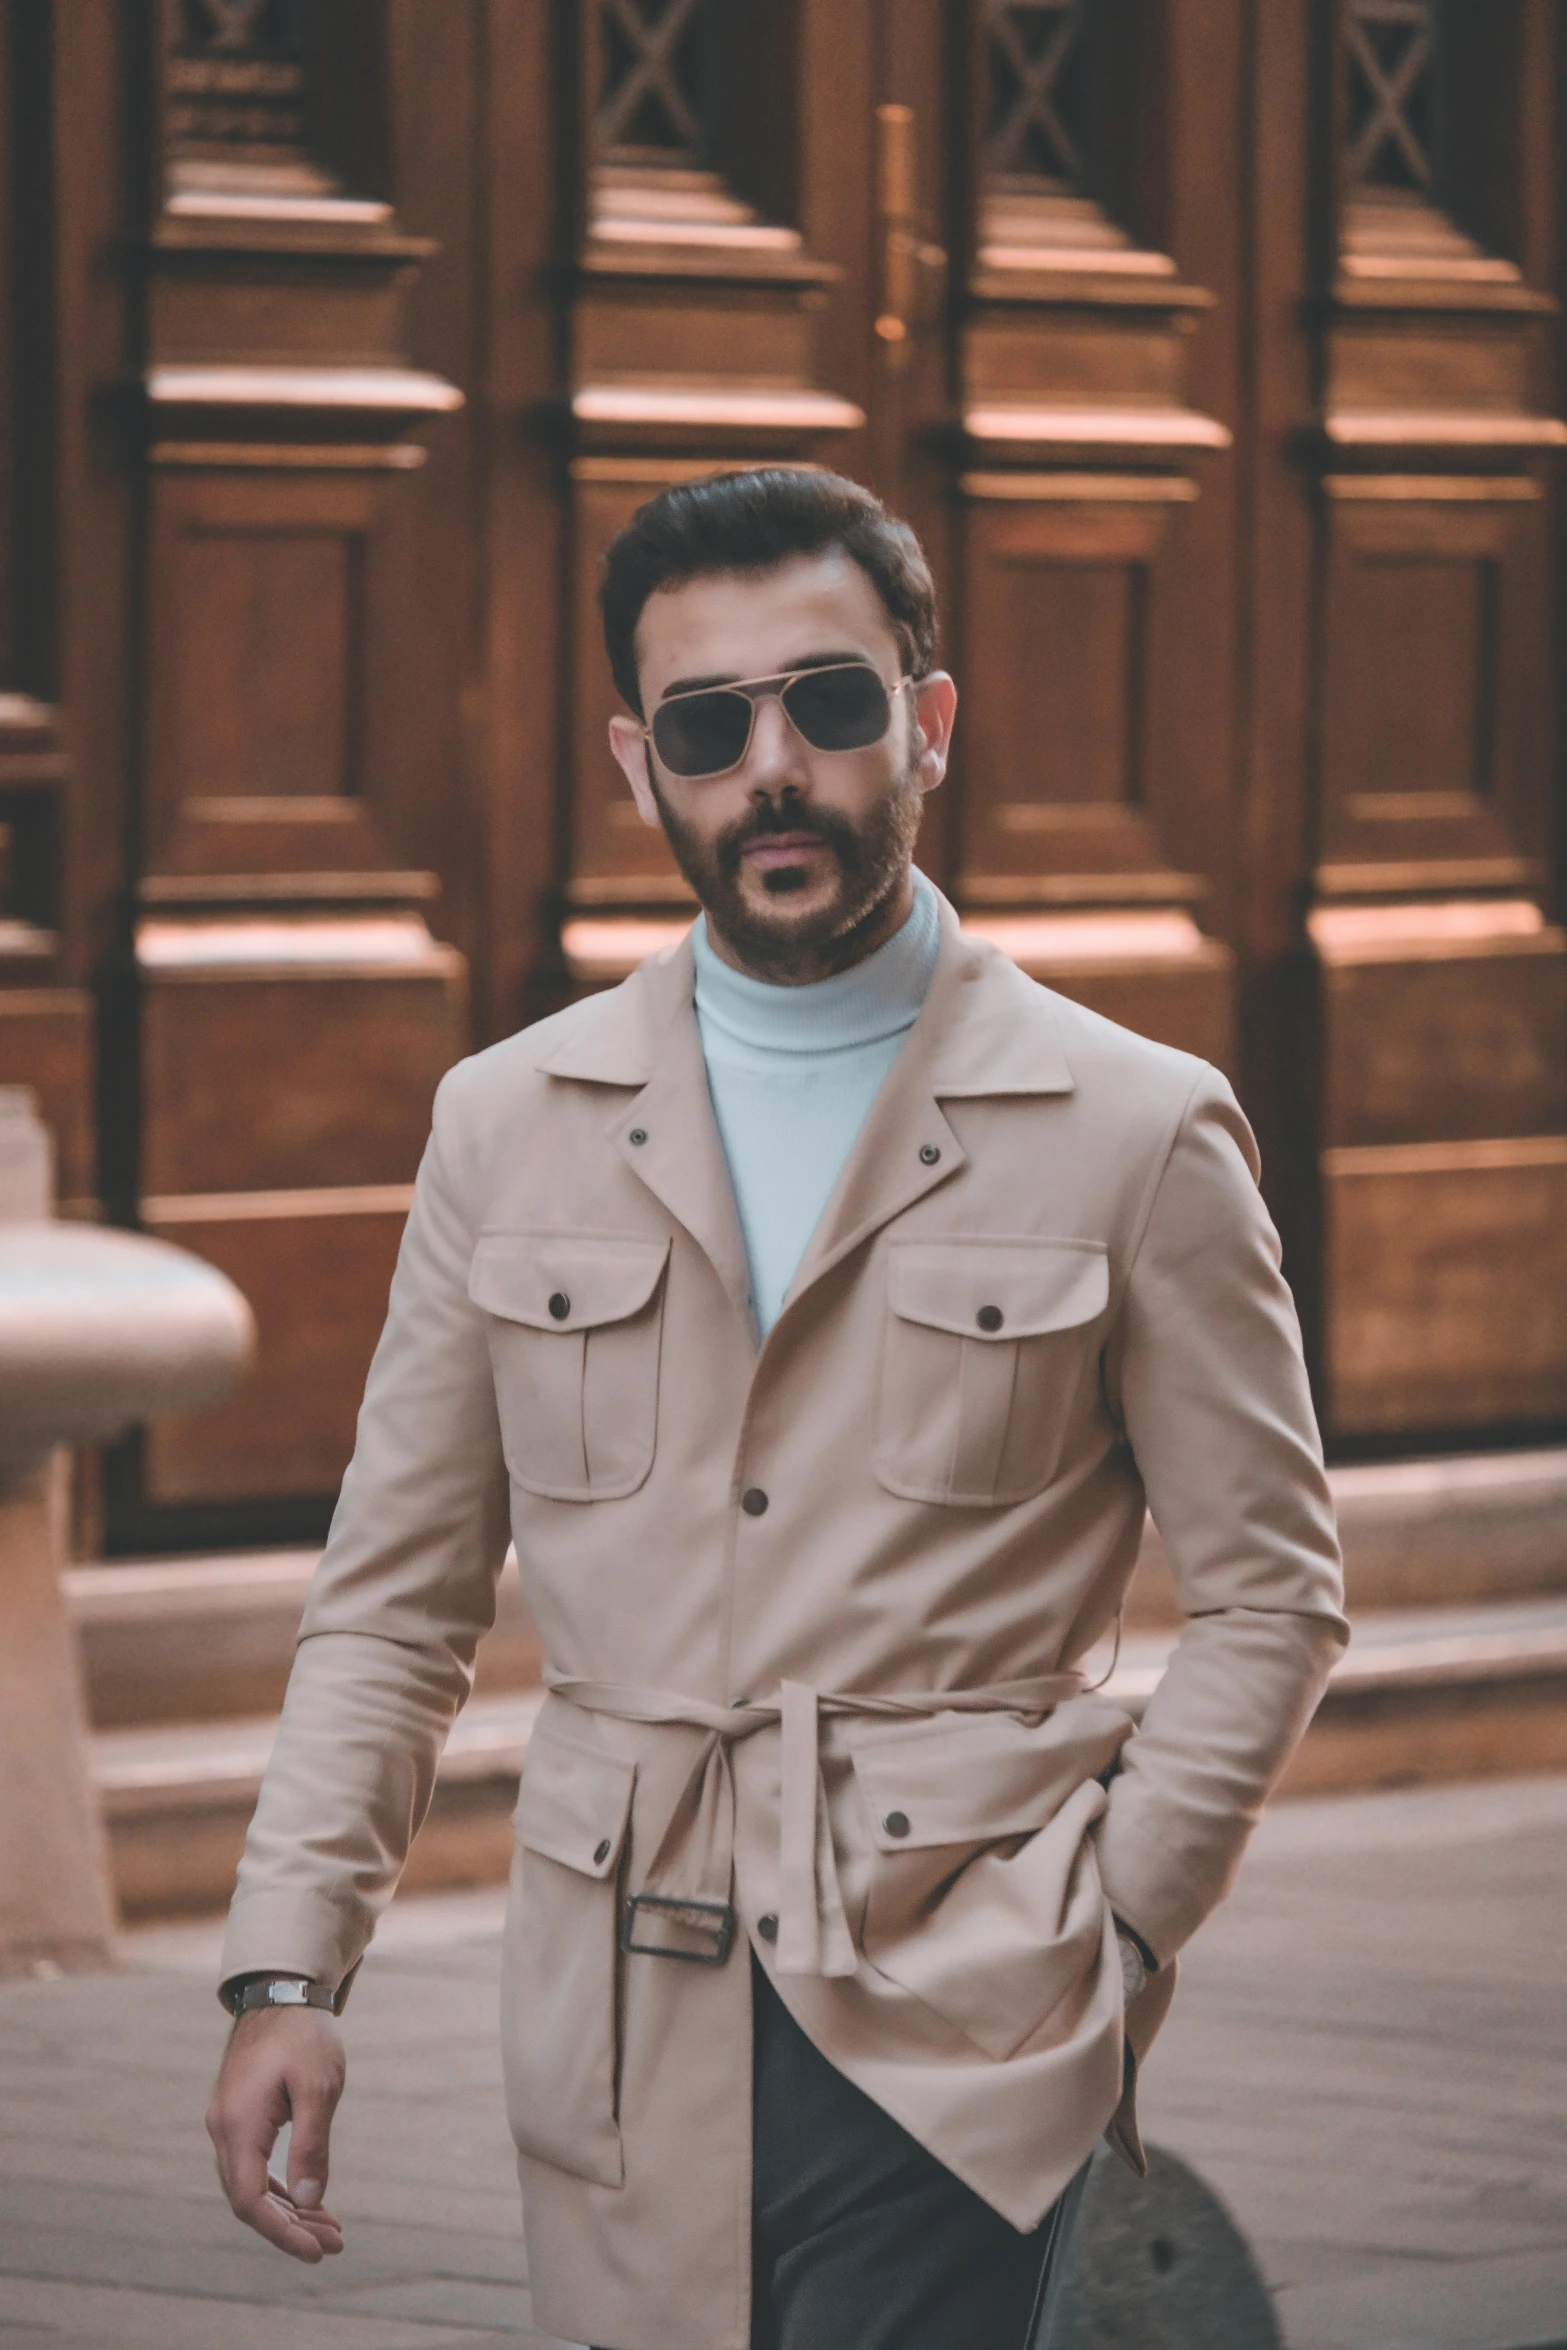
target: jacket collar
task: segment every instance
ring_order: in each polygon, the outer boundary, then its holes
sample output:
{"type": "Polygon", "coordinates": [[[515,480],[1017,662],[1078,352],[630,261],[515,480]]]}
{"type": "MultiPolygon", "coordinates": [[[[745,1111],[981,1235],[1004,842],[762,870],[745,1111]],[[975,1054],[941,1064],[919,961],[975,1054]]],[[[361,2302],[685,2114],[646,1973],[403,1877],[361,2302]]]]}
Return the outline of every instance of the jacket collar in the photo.
{"type": "MultiPolygon", "coordinates": [[[[919,1060],[927,1093],[939,1099],[1069,1093],[1075,1088],[1051,998],[999,950],[965,935],[952,906],[938,892],[942,942],[925,1004],[900,1057],[919,1060]]],[[[561,1035],[546,1045],[535,1066],[550,1075],[616,1087],[645,1086],[670,1048],[679,1015],[690,1012],[694,994],[694,957],[690,934],[646,961],[621,986],[581,1005],[561,1035]]]]}
{"type": "MultiPolygon", "coordinates": [[[[779,1326],[810,1287],[880,1227],[962,1169],[968,1155],[939,1106],[941,1099],[1069,1094],[1074,1088],[1051,998],[996,949],[965,936],[952,906],[940,899],[941,943],[925,1003],[864,1123],[791,1285],[779,1326]]],[[[745,1244],[713,1109],[693,1004],[694,959],[690,935],[644,963],[620,988],[585,1003],[535,1064],[553,1077],[631,1091],[616,1102],[605,1135],[625,1164],[684,1227],[706,1254],[736,1310],[754,1328],[745,1244]]]]}

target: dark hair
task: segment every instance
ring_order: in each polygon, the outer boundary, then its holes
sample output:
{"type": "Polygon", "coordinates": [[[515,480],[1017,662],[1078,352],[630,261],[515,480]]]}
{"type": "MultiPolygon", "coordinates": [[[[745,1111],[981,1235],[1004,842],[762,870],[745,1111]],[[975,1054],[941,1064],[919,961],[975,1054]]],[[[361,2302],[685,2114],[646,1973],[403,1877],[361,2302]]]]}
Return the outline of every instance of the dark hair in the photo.
{"type": "Polygon", "coordinates": [[[924,677],[934,666],[937,636],[935,596],[930,570],[915,534],[864,487],[840,475],[797,467],[773,466],[712,475],[666,489],[640,508],[607,550],[600,581],[600,601],[609,660],[616,686],[630,707],[642,714],[634,646],[635,630],[648,598],[662,587],[712,573],[765,571],[795,555],[815,555],[838,547],[862,569],[878,592],[913,677],[924,677]]]}

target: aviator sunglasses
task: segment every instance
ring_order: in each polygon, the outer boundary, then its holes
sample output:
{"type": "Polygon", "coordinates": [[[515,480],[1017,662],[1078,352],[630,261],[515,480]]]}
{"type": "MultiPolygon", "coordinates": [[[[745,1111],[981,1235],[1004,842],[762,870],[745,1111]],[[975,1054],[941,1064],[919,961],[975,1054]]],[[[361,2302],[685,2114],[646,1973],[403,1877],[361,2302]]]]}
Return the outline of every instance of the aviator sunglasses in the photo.
{"type": "Polygon", "coordinates": [[[730,772],[743,763],[751,743],[757,702],[777,696],[793,727],[812,748],[828,753],[866,748],[885,737],[891,720],[892,695],[913,680],[902,676],[890,690],[868,661],[854,660],[671,694],[660,703],[644,731],[668,772],[687,780],[712,779],[730,772]]]}

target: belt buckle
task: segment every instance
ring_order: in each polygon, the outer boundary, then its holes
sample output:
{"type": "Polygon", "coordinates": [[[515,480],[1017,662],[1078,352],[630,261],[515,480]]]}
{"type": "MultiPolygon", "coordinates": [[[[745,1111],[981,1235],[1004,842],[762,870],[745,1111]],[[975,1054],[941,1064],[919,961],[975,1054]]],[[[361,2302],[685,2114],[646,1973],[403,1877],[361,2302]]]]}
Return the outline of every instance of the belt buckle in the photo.
{"type": "Polygon", "coordinates": [[[653,1955],[711,1967],[723,1967],[734,1944],[737,1922],[732,1904],[694,1897],[669,1896],[645,1892],[628,1897],[620,1944],[623,1953],[653,1955]],[[638,1910],[662,1914],[693,1934],[710,1936],[712,1948],[683,1948],[671,1941],[640,1941],[635,1938],[638,1910]]]}

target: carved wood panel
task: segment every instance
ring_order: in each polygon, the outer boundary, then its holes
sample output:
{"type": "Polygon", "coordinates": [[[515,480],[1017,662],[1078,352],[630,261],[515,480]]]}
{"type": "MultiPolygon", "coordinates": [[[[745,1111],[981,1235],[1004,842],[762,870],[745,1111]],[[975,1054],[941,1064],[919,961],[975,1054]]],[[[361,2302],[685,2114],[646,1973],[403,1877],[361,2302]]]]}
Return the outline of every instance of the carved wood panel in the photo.
{"type": "Polygon", "coordinates": [[[382,1321],[412,1187],[403,1184],[360,1192],[339,1185],[323,1192],[254,1194],[154,1203],[146,1229],[209,1260],[251,1300],[258,1332],[257,1363],[235,1398],[207,1413],[159,1422],[141,1441],[141,1507],[226,1512],[231,1524],[242,1505],[282,1505],[334,1494],[352,1448],[359,1401],[382,1321]]]}
{"type": "Polygon", "coordinates": [[[1163,623],[1160,557],[1188,491],[1183,480],[1138,483],[1143,494],[1127,498],[1122,480],[1056,476],[1041,483],[1036,499],[973,497],[967,509],[962,651],[968,702],[965,718],[962,891],[965,902],[1022,905],[1180,894],[1156,826],[1168,633],[1163,623]]]}
{"type": "Polygon", "coordinates": [[[1437,1132],[1455,1140],[1565,1133],[1567,1124],[1567,940],[1530,899],[1443,898],[1403,904],[1320,906],[1309,919],[1312,942],[1322,967],[1322,1141],[1329,1148],[1416,1142],[1437,1132]]]}
{"type": "Polygon", "coordinates": [[[1364,1433],[1431,1432],[1546,1422],[1567,1413],[1567,1329],[1559,1305],[1567,1285],[1567,1136],[1433,1143],[1329,1153],[1324,1168],[1327,1279],[1333,1307],[1328,1329],[1325,1404],[1333,1427],[1364,1433]]]}
{"type": "Polygon", "coordinates": [[[147,790],[148,871],[153,877],[390,868],[392,857],[365,793],[364,747],[369,714],[367,595],[380,493],[361,479],[192,473],[164,475],[156,485],[151,585],[155,628],[147,790]]]}
{"type": "Polygon", "coordinates": [[[1329,482],[1320,859],[1325,886],[1363,888],[1505,886],[1543,882],[1545,624],[1543,510],[1533,482],[1367,477],[1329,482]]]}

